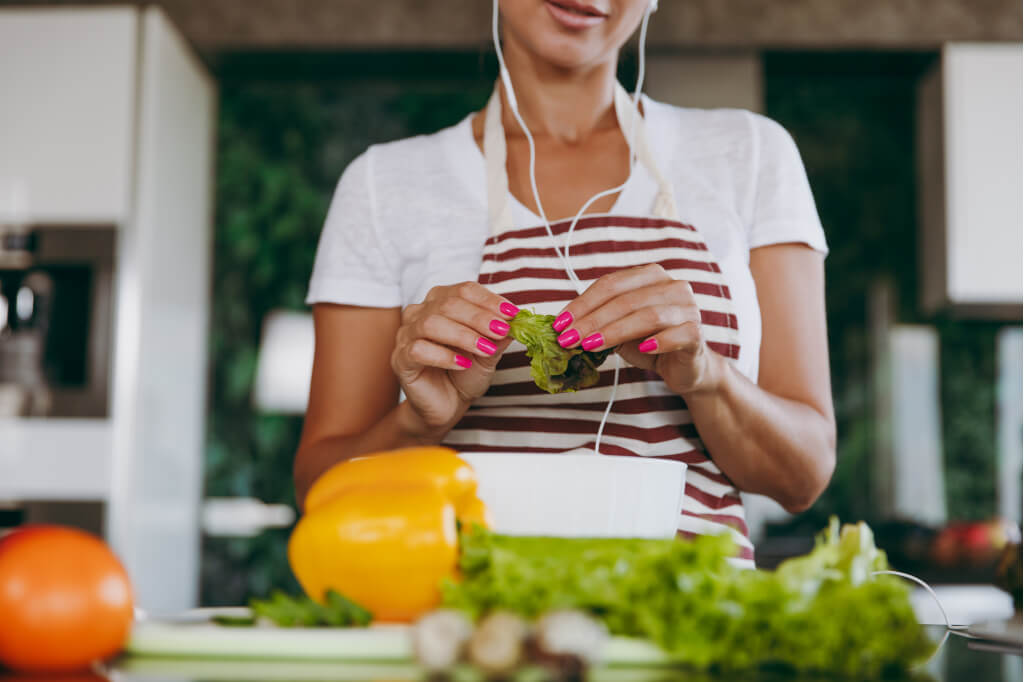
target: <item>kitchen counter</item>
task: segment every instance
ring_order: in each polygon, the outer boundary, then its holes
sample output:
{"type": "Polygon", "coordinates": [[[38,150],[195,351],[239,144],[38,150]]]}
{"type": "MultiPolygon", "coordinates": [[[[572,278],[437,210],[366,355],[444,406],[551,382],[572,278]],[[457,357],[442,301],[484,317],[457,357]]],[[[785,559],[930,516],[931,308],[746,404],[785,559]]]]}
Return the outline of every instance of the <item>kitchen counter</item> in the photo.
{"type": "MultiPolygon", "coordinates": [[[[248,661],[181,659],[127,658],[115,662],[104,675],[20,677],[0,672],[0,682],[67,682],[72,679],[76,682],[259,682],[264,680],[313,681],[338,681],[357,680],[398,682],[426,679],[422,671],[411,665],[347,663],[306,663],[290,661],[248,661]]],[[[1022,657],[1019,649],[1012,652],[958,636],[950,636],[940,652],[916,675],[910,678],[914,682],[1022,682],[1022,657]]],[[[747,673],[716,676],[665,668],[603,668],[593,671],[590,680],[645,682],[676,680],[692,682],[781,682],[794,678],[788,675],[747,673]]],[[[943,628],[928,625],[931,636],[941,637],[943,628]]],[[[800,677],[801,682],[815,682],[816,677],[800,677]]]]}

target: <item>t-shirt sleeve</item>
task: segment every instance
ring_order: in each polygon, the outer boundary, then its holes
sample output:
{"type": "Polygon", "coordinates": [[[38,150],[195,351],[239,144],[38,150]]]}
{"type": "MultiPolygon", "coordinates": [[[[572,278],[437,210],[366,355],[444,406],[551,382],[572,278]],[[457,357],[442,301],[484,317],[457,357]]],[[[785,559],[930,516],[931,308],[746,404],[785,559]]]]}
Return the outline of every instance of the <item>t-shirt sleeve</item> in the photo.
{"type": "Polygon", "coordinates": [[[752,196],[750,204],[748,243],[750,249],[780,243],[803,243],[824,254],[828,252],[825,236],[805,170],[797,147],[792,137],[781,125],[766,117],[750,114],[754,145],[752,196]]]}
{"type": "Polygon", "coordinates": [[[395,252],[382,237],[377,226],[373,177],[373,149],[356,158],[344,171],[333,196],[320,238],[306,300],[306,304],[329,303],[388,308],[401,306],[401,290],[395,252]]]}

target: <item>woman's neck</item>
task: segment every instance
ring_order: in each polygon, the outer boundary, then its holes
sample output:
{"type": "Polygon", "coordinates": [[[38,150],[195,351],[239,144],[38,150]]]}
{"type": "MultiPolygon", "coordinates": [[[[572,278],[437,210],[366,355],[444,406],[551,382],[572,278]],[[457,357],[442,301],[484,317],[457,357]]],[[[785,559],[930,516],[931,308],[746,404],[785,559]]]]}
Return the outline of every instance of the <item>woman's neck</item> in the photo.
{"type": "MultiPolygon", "coordinates": [[[[617,126],[614,104],[614,95],[617,55],[613,55],[609,60],[581,69],[568,70],[559,68],[534,57],[517,41],[510,36],[504,43],[504,57],[511,76],[520,114],[534,137],[548,136],[566,144],[578,143],[592,132],[617,126]]],[[[508,105],[506,94],[502,90],[504,128],[509,135],[523,135],[508,105]]]]}

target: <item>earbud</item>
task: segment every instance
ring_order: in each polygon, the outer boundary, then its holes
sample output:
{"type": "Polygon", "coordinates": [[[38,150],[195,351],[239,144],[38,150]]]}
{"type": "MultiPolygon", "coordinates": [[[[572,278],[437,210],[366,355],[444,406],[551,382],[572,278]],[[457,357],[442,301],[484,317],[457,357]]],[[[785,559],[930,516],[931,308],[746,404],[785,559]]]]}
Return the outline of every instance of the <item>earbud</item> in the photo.
{"type": "Polygon", "coordinates": [[[658,0],[650,0],[649,6],[648,9],[648,13],[652,13],[657,10],[658,6],[658,0]]]}

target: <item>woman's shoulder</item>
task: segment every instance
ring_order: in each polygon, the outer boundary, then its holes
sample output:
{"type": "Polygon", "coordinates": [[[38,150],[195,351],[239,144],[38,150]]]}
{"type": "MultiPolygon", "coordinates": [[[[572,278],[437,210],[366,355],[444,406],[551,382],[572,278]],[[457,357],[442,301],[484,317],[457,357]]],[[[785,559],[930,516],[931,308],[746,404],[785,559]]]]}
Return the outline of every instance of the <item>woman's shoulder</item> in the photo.
{"type": "Polygon", "coordinates": [[[483,183],[473,164],[482,164],[472,136],[469,117],[460,122],[437,132],[372,145],[350,163],[341,176],[332,201],[333,213],[339,215],[364,215],[380,232],[412,239],[434,229],[449,228],[455,230],[473,224],[483,206],[483,183]],[[419,234],[411,234],[414,225],[419,234]]]}
{"type": "Polygon", "coordinates": [[[724,151],[743,156],[748,160],[759,156],[763,148],[772,148],[783,142],[792,139],[784,127],[776,121],[762,114],[740,108],[705,108],[683,107],[649,99],[644,105],[650,108],[651,122],[655,134],[670,145],[683,145],[688,151],[687,156],[708,154],[721,155],[724,151]]]}
{"type": "Polygon", "coordinates": [[[425,177],[433,177],[453,171],[453,162],[465,153],[467,140],[472,141],[470,118],[466,117],[462,121],[433,133],[419,135],[371,145],[361,156],[360,160],[369,166],[371,176],[375,182],[399,181],[406,187],[425,177]]]}

